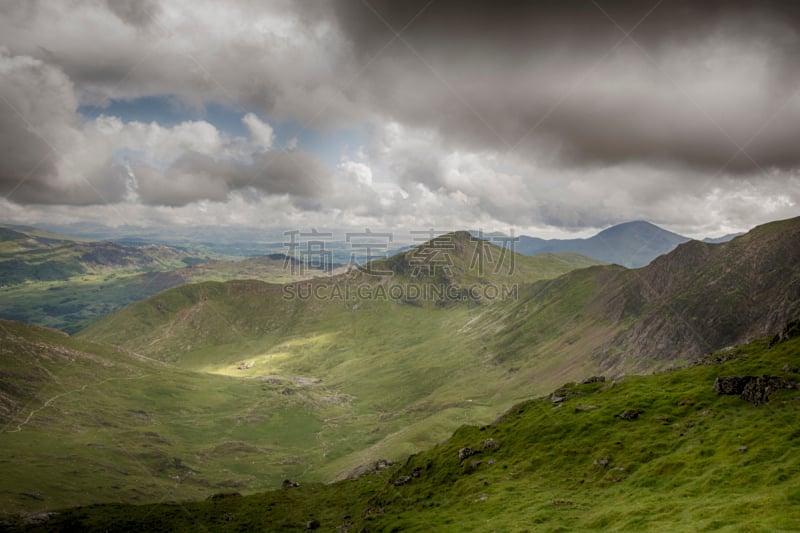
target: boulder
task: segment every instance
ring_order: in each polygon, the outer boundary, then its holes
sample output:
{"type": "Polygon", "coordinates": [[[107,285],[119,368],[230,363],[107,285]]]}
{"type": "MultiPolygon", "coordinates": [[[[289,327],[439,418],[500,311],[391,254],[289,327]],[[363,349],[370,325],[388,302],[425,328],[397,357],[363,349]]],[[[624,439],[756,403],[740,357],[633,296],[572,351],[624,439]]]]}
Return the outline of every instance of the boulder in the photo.
{"type": "Polygon", "coordinates": [[[759,377],[753,378],[746,384],[741,394],[741,398],[746,401],[750,402],[757,406],[768,401],[770,394],[776,390],[792,388],[794,384],[778,377],[765,375],[759,377]]]}
{"type": "Polygon", "coordinates": [[[412,476],[401,476],[395,480],[393,481],[394,486],[402,486],[407,484],[412,480],[412,476]]]}
{"type": "Polygon", "coordinates": [[[716,393],[720,395],[738,395],[742,393],[746,385],[754,377],[750,376],[721,376],[716,378],[713,386],[716,393]]]}
{"type": "Polygon", "coordinates": [[[461,448],[458,452],[458,456],[460,462],[467,458],[478,453],[478,452],[468,447],[463,447],[465,448],[461,448]]]}
{"type": "Polygon", "coordinates": [[[605,382],[606,380],[605,376],[592,376],[587,378],[582,381],[583,384],[589,384],[594,383],[605,382]]]}
{"type": "Polygon", "coordinates": [[[486,451],[487,450],[494,450],[498,449],[500,445],[499,444],[495,439],[491,438],[484,440],[483,444],[482,445],[482,450],[486,451]]]}
{"type": "Polygon", "coordinates": [[[288,479],[285,479],[282,483],[282,487],[283,489],[294,488],[298,487],[301,485],[298,483],[288,479]]]}
{"type": "Polygon", "coordinates": [[[751,376],[721,376],[716,379],[714,385],[714,389],[718,394],[739,395],[744,400],[752,403],[757,406],[767,402],[771,393],[777,390],[797,388],[795,383],[776,376],[764,375],[759,377],[751,376]]]}
{"type": "Polygon", "coordinates": [[[618,415],[620,419],[627,420],[636,420],[642,411],[637,409],[626,409],[619,415],[618,415]]]}
{"type": "Polygon", "coordinates": [[[314,519],[307,521],[305,528],[307,530],[314,530],[319,529],[321,525],[319,521],[315,519],[314,519]]]}

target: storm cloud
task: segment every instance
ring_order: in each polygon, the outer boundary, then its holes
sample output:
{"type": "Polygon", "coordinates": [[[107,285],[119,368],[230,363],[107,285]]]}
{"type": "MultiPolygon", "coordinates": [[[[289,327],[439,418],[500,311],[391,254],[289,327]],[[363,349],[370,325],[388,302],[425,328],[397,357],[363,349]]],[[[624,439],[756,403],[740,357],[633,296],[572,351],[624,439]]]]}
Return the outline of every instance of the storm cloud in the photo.
{"type": "Polygon", "coordinates": [[[563,164],[590,165],[618,164],[631,161],[688,166],[714,172],[749,173],[769,168],[794,169],[800,162],[795,140],[800,132],[800,100],[795,98],[800,80],[796,58],[800,49],[800,6],[787,2],[688,1],[522,2],[395,2],[388,0],[357,2],[340,0],[334,12],[366,74],[351,93],[399,121],[439,129],[447,138],[474,149],[527,150],[540,159],[554,158],[563,164]]]}
{"type": "Polygon", "coordinates": [[[738,231],[767,220],[796,215],[800,197],[800,23],[800,4],[775,1],[601,0],[567,1],[338,0],[315,2],[236,0],[222,3],[184,0],[74,0],[68,3],[14,0],[0,4],[0,191],[8,205],[111,205],[164,220],[209,216],[237,221],[328,220],[340,225],[391,224],[586,229],[642,217],[688,234],[738,231]],[[242,120],[234,134],[210,119],[183,118],[172,123],[80,114],[83,106],[103,107],[116,102],[136,102],[143,97],[168,100],[200,113],[213,103],[242,120]],[[318,145],[303,146],[298,137],[343,131],[365,133],[338,154],[318,145]],[[298,132],[278,140],[287,123],[298,132]]]}

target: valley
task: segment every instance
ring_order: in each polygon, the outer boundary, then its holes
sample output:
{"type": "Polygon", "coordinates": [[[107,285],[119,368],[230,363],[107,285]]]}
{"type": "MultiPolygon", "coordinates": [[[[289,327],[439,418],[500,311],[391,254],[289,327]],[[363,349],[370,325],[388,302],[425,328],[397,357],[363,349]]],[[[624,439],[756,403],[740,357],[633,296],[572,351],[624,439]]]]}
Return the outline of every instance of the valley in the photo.
{"type": "Polygon", "coordinates": [[[435,449],[463,425],[485,426],[519,402],[554,391],[562,384],[601,374],[616,383],[629,383],[633,376],[685,366],[727,346],[743,344],[776,331],[798,313],[800,282],[797,271],[800,218],[762,226],[725,244],[686,243],[642,269],[630,270],[568,254],[512,255],[464,233],[449,234],[360,270],[280,285],[256,280],[208,281],[174,287],[113,313],[74,335],[8,321],[2,321],[2,444],[4,448],[3,512],[8,515],[107,502],[150,503],[196,500],[227,490],[248,494],[277,489],[286,478],[305,484],[340,480],[381,458],[402,464],[407,456],[435,449]],[[435,300],[396,297],[374,298],[378,288],[392,286],[448,286],[435,300]],[[447,269],[417,271],[421,252],[445,248],[451,253],[447,269]],[[464,287],[515,286],[505,299],[480,298],[487,293],[464,287]],[[487,251],[496,264],[478,270],[474,260],[479,250],[487,251]],[[330,297],[332,286],[350,297],[330,297]],[[328,297],[298,297],[304,292],[328,297]]]}

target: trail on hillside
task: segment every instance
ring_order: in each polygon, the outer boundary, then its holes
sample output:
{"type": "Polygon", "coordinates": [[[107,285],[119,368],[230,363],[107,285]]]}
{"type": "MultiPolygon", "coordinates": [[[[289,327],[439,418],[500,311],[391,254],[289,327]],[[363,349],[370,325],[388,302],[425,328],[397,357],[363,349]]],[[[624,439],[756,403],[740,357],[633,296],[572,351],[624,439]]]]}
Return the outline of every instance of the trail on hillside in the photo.
{"type": "Polygon", "coordinates": [[[55,401],[63,397],[74,393],[84,391],[89,385],[101,385],[109,381],[124,380],[131,380],[145,378],[155,374],[149,373],[136,376],[128,377],[115,377],[107,378],[98,382],[90,383],[85,384],[78,388],[60,393],[47,400],[38,408],[31,411],[23,422],[17,425],[16,429],[10,430],[7,429],[11,422],[3,429],[2,433],[13,433],[20,432],[24,426],[28,424],[35,414],[50,406],[55,401]]]}

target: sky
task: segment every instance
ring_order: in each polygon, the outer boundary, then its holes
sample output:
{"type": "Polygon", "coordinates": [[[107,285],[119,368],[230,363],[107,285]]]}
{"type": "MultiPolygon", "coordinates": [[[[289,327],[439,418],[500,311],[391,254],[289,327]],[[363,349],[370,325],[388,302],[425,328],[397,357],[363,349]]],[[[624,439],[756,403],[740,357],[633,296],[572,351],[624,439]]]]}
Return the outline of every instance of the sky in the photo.
{"type": "Polygon", "coordinates": [[[760,223],[800,215],[800,12],[800,4],[788,2],[649,0],[530,1],[362,0],[230,0],[223,2],[176,0],[6,0],[0,4],[0,221],[32,224],[86,222],[117,226],[219,226],[267,228],[481,229],[555,237],[585,235],[620,222],[643,219],[688,236],[705,237],[746,230],[760,223]]]}

